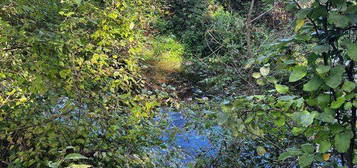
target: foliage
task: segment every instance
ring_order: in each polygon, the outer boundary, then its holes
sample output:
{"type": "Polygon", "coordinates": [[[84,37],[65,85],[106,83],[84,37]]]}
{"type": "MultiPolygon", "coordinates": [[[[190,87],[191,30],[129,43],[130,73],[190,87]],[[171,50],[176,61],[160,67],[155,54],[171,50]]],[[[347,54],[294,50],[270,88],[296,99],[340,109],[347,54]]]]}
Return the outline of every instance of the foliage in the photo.
{"type": "Polygon", "coordinates": [[[183,60],[184,49],[183,45],[179,43],[173,35],[167,37],[165,36],[158,36],[150,42],[150,49],[149,47],[145,47],[143,53],[143,60],[159,70],[167,72],[173,72],[177,71],[177,72],[181,71],[181,67],[183,60]]]}
{"type": "Polygon", "coordinates": [[[103,166],[107,167],[143,165],[149,162],[140,152],[140,148],[150,143],[149,139],[155,132],[145,119],[152,117],[152,110],[157,104],[155,96],[140,94],[140,89],[143,85],[135,49],[140,43],[147,24],[155,17],[153,13],[152,1],[132,0],[112,0],[108,1],[84,0],[5,0],[0,3],[0,123],[0,167],[45,167],[50,161],[54,162],[68,158],[68,153],[75,152],[89,158],[82,162],[96,167],[103,166]],[[74,148],[66,149],[69,145],[74,148]]]}
{"type": "Polygon", "coordinates": [[[321,162],[325,165],[337,166],[330,161],[339,156],[344,165],[352,168],[355,163],[356,153],[355,149],[356,125],[355,61],[356,27],[357,4],[351,1],[325,0],[327,1],[315,1],[306,5],[296,1],[291,2],[288,7],[296,13],[295,35],[267,46],[265,51],[254,62],[265,65],[259,71],[253,74],[261,86],[265,85],[267,89],[274,85],[277,93],[271,91],[264,95],[243,97],[224,107],[227,113],[225,118],[229,120],[224,122],[231,128],[240,136],[247,132],[256,137],[267,138],[273,137],[274,142],[268,140],[267,144],[277,144],[276,148],[280,153],[279,160],[284,160],[291,157],[298,158],[298,162],[301,167],[307,167],[321,162]],[[283,144],[285,139],[296,143],[283,144]]]}

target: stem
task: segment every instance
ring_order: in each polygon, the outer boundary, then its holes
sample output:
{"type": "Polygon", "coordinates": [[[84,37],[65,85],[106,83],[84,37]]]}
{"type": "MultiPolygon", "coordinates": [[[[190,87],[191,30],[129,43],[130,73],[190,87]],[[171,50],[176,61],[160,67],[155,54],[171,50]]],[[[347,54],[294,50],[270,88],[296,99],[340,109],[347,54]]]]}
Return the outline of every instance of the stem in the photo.
{"type": "MultiPolygon", "coordinates": [[[[353,161],[355,145],[356,133],[356,118],[357,120],[356,113],[356,107],[353,106],[351,110],[351,112],[352,114],[350,123],[353,135],[353,137],[350,142],[350,146],[348,152],[347,151],[347,156],[346,161],[347,159],[347,165],[352,168],[353,166],[353,161]]],[[[347,72],[348,78],[349,81],[354,82],[354,68],[355,64],[354,61],[351,60],[350,67],[349,67],[347,72]]],[[[350,101],[352,102],[356,99],[354,98],[350,101]]]]}

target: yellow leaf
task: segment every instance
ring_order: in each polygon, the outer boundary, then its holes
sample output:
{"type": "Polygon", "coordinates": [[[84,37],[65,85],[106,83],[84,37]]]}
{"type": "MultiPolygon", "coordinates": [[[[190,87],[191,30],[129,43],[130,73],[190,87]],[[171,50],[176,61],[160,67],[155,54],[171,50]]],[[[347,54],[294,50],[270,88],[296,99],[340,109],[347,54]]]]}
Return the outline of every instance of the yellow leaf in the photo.
{"type": "Polygon", "coordinates": [[[73,164],[68,167],[69,168],[88,168],[93,167],[91,165],[81,164],[73,164]]]}
{"type": "Polygon", "coordinates": [[[300,19],[296,21],[295,32],[297,32],[304,26],[305,22],[305,20],[304,19],[300,19]]]}
{"type": "Polygon", "coordinates": [[[325,161],[329,160],[330,156],[330,154],[328,152],[327,154],[323,154],[323,160],[325,161]]]}

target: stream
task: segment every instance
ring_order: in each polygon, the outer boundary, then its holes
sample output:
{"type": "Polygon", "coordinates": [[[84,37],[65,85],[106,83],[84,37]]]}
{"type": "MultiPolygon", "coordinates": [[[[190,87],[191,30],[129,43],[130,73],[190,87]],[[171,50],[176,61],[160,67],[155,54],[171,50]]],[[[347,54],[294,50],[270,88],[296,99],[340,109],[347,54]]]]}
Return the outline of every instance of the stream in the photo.
{"type": "Polygon", "coordinates": [[[200,130],[193,128],[186,128],[189,119],[184,116],[183,112],[175,112],[165,108],[160,110],[159,115],[154,119],[158,122],[167,121],[167,125],[165,129],[164,129],[160,138],[164,142],[163,146],[156,146],[150,149],[151,158],[154,158],[154,162],[157,167],[170,167],[185,168],[193,166],[199,157],[207,157],[212,158],[216,157],[219,151],[220,144],[214,143],[208,137],[213,134],[219,134],[222,130],[221,126],[216,126],[209,129],[204,130],[200,130]]]}

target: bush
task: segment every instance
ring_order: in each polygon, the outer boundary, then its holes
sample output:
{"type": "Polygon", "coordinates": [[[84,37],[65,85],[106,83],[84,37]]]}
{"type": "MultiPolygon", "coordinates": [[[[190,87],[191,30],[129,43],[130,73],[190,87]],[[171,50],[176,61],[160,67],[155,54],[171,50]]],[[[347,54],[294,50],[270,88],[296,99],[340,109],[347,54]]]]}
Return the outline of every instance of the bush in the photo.
{"type": "Polygon", "coordinates": [[[114,167],[128,165],[141,165],[149,163],[140,151],[141,147],[150,144],[148,140],[155,132],[145,120],[153,116],[152,110],[157,104],[155,97],[150,97],[139,92],[143,82],[140,78],[137,53],[134,52],[141,40],[146,27],[140,27],[148,22],[154,17],[150,1],[132,0],[119,1],[115,0],[105,1],[91,0],[87,1],[75,0],[5,0],[0,3],[0,124],[0,167],[46,167],[50,161],[56,162],[51,166],[60,165],[64,166],[69,165],[68,154],[72,153],[85,163],[98,167],[114,167]]]}

